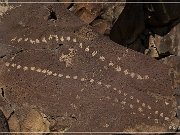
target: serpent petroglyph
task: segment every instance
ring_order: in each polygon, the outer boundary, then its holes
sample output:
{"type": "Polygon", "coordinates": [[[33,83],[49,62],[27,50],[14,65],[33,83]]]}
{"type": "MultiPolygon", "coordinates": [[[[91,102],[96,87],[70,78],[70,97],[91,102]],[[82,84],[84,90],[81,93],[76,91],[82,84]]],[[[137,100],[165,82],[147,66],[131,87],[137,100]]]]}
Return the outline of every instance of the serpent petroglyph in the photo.
{"type": "MultiPolygon", "coordinates": [[[[126,93],[122,91],[117,89],[117,88],[110,85],[111,84],[106,84],[100,81],[96,81],[93,79],[86,78],[86,79],[82,77],[78,77],[77,75],[72,76],[68,75],[63,75],[62,73],[58,73],[51,71],[47,69],[42,69],[38,67],[31,67],[23,66],[13,63],[5,62],[6,67],[15,68],[18,70],[21,70],[35,72],[41,73],[49,76],[51,75],[55,77],[66,79],[72,79],[84,82],[85,81],[86,81],[92,84],[93,83],[94,83],[103,87],[106,87],[108,89],[114,89],[112,90],[117,91],[117,93],[132,100],[127,106],[128,106],[132,109],[134,108],[133,104],[130,103],[134,101],[133,100],[139,104],[139,107],[137,109],[142,115],[146,115],[142,113],[144,108],[149,110],[154,109],[151,106],[143,102],[131,95],[129,95],[126,93]]],[[[169,121],[169,118],[165,116],[164,116],[162,112],[155,111],[154,114],[156,114],[158,118],[158,115],[160,116],[159,118],[161,118],[167,121],[169,121]]],[[[126,101],[120,101],[121,104],[126,105],[126,101]]],[[[149,113],[149,117],[147,114],[148,119],[151,119],[151,113],[149,113]]],[[[119,102],[117,98],[116,99],[115,97],[114,102],[119,102]]],[[[158,119],[154,119],[154,121],[158,123],[158,119]]],[[[169,105],[169,103],[165,102],[165,105],[169,105]]],[[[107,98],[111,99],[110,97],[107,98]]],[[[123,99],[126,100],[126,99],[127,98],[123,99]]],[[[134,114],[136,113],[131,113],[134,114]]]]}
{"type": "MultiPolygon", "coordinates": [[[[103,56],[99,55],[97,51],[95,50],[90,50],[90,47],[88,46],[83,45],[81,42],[77,41],[77,39],[76,38],[72,38],[69,36],[67,37],[55,35],[49,35],[49,37],[48,38],[44,37],[41,39],[34,39],[34,40],[30,38],[27,37],[23,38],[14,37],[10,40],[13,42],[15,42],[15,41],[19,43],[20,42],[30,42],[32,44],[39,44],[41,42],[47,43],[47,45],[49,40],[55,40],[58,44],[59,42],[59,38],[61,42],[65,42],[63,41],[66,40],[70,42],[72,39],[72,42],[76,43],[76,41],[79,45],[79,48],[83,49],[86,52],[92,53],[91,54],[93,58],[96,54],[97,56],[95,57],[99,57],[99,60],[103,62],[104,61],[107,59],[103,56]]],[[[109,61],[109,64],[107,66],[111,67],[117,71],[118,72],[122,72],[125,74],[123,75],[128,75],[129,77],[134,78],[140,80],[145,79],[149,79],[149,76],[147,75],[142,76],[137,73],[131,72],[130,73],[129,69],[124,69],[124,71],[121,67],[121,66],[115,64],[111,61],[109,61]]],[[[68,56],[63,54],[62,53],[61,59],[65,58],[66,57],[68,56]]],[[[71,62],[65,62],[68,64],[66,64],[67,66],[71,65],[71,62]]],[[[117,57],[118,60],[121,57],[117,57]]],[[[69,59],[71,59],[70,57],[69,59]]],[[[124,58],[124,55],[123,56],[124,58]]]]}
{"type": "MultiPolygon", "coordinates": [[[[48,12],[46,8],[40,4],[28,4],[12,10],[14,11],[9,11],[10,17],[4,16],[0,29],[4,28],[5,35],[0,34],[0,41],[22,49],[18,54],[12,54],[1,59],[0,67],[1,71],[0,82],[1,86],[6,86],[5,94],[9,102],[14,104],[16,110],[26,105],[32,107],[37,108],[48,117],[62,120],[67,126],[69,131],[102,131],[106,132],[121,131],[138,127],[144,124],[150,127],[161,127],[162,131],[175,130],[178,125],[175,116],[173,90],[170,85],[170,80],[167,73],[168,67],[153,59],[118,45],[108,39],[97,34],[92,34],[93,30],[89,32],[85,32],[90,28],[82,30],[86,34],[77,34],[76,31],[86,26],[69,12],[61,7],[57,4],[51,5],[57,16],[57,20],[53,22],[46,20],[48,12]],[[23,11],[27,11],[32,14],[25,15],[23,11]],[[94,36],[86,37],[88,33],[94,36]]],[[[158,131],[158,129],[153,129],[153,131],[158,131]]]]}
{"type": "MultiPolygon", "coordinates": [[[[79,115],[83,112],[78,110],[83,106],[82,100],[90,98],[96,98],[92,99],[99,104],[99,102],[107,103],[115,110],[119,110],[124,111],[128,110],[127,116],[133,118],[137,117],[137,121],[142,118],[143,120],[147,119],[150,123],[157,124],[168,125],[167,129],[170,127],[175,129],[176,125],[172,120],[173,112],[162,109],[163,108],[171,108],[173,102],[171,101],[160,100],[158,101],[153,97],[149,97],[144,92],[140,92],[136,93],[134,90],[130,89],[128,91],[122,87],[118,85],[103,79],[97,75],[93,76],[91,72],[87,75],[79,71],[68,69],[65,65],[63,66],[67,68],[58,68],[54,66],[59,64],[57,55],[53,60],[54,64],[50,66],[46,66],[47,62],[43,61],[49,58],[48,52],[41,54],[41,51],[28,51],[18,55],[12,59],[10,57],[9,61],[5,62],[5,67],[7,67],[6,72],[7,70],[6,76],[2,75],[4,81],[10,77],[14,76],[16,81],[19,82],[19,86],[22,88],[25,86],[21,85],[21,81],[23,84],[24,80],[29,85],[31,84],[33,90],[33,85],[35,85],[34,88],[40,92],[39,83],[43,86],[45,81],[49,86],[49,84],[44,80],[50,80],[53,79],[55,83],[49,87],[45,87],[47,90],[57,83],[56,82],[57,80],[59,85],[54,91],[58,92],[62,97],[60,100],[58,97],[59,103],[66,99],[64,96],[72,99],[73,102],[68,103],[63,110],[68,113],[73,113],[78,119],[82,119],[75,113],[71,112],[67,112],[66,107],[68,106],[76,112],[77,111],[79,115]],[[94,95],[96,97],[88,97],[85,95],[91,91],[93,94],[96,90],[98,93],[94,95]],[[46,58],[32,58],[35,54],[39,54],[39,55],[43,56],[47,55],[46,58]],[[78,90],[75,92],[74,89],[75,88],[67,87],[66,82],[71,82],[70,84],[78,90]],[[90,88],[95,86],[95,91],[90,88]],[[27,62],[28,59],[32,61],[27,63],[27,62]],[[162,107],[159,110],[159,104],[162,107]],[[146,96],[146,100],[142,99],[146,96]],[[46,64],[43,67],[42,63],[46,64]],[[64,94],[68,92],[68,95],[64,94]],[[77,100],[75,103],[73,100],[77,100]],[[76,88],[78,84],[78,89],[76,88]]],[[[107,122],[99,128],[105,128],[109,129],[112,125],[107,122]]],[[[9,83],[5,83],[9,86],[16,87],[15,83],[9,80],[9,83]]],[[[122,120],[121,116],[118,117],[122,120]]],[[[119,114],[115,114],[118,116],[119,114]]]]}

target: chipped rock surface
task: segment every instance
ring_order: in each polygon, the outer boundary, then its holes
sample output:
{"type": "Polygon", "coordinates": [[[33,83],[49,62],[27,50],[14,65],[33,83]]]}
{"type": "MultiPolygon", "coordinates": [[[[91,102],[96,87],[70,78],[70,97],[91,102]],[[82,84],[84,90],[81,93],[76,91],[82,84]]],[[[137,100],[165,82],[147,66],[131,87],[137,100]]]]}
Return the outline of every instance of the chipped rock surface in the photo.
{"type": "Polygon", "coordinates": [[[163,37],[156,35],[153,37],[154,36],[150,36],[149,41],[149,48],[146,50],[148,50],[146,54],[152,57],[157,58],[159,57],[160,58],[164,56],[165,57],[169,55],[173,55],[180,56],[180,35],[179,37],[180,33],[180,24],[177,25],[173,28],[172,29],[170,32],[163,37]]]}
{"type": "MultiPolygon", "coordinates": [[[[78,132],[78,131],[101,132],[132,131],[175,131],[178,127],[178,122],[175,116],[175,104],[173,96],[174,92],[170,85],[171,81],[168,75],[168,66],[162,64],[162,63],[144,55],[118,45],[93,31],[91,27],[82,22],[75,16],[59,4],[24,4],[8,12],[9,15],[4,15],[0,28],[0,42],[6,46],[5,43],[23,50],[17,53],[11,53],[1,58],[0,65],[0,84],[4,94],[0,98],[1,109],[8,110],[4,102],[11,105],[10,110],[12,109],[17,117],[16,121],[20,123],[20,131],[40,131],[47,132],[51,131],[78,132]]],[[[18,126],[17,128],[12,130],[19,130],[18,126]]]]}
{"type": "Polygon", "coordinates": [[[75,0],[73,4],[72,0],[71,3],[70,0],[64,0],[64,2],[65,2],[69,1],[69,3],[64,3],[64,6],[77,16],[83,21],[88,24],[89,24],[95,28],[95,30],[101,34],[107,35],[110,33],[110,29],[117,19],[124,8],[125,4],[119,2],[126,2],[123,0],[92,0],[89,2],[95,2],[93,3],[75,3],[78,2],[88,2],[88,0],[87,1],[81,0],[75,0]],[[102,3],[97,3],[100,2],[102,3]],[[108,3],[109,2],[111,3],[108,3]],[[112,3],[113,2],[115,3],[112,3]]]}

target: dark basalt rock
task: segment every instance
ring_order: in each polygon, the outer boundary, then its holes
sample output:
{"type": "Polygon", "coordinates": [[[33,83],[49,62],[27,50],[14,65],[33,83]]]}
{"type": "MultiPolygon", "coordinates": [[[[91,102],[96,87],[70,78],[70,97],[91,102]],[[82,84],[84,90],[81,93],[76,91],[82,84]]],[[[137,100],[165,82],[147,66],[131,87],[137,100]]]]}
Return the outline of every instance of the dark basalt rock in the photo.
{"type": "Polygon", "coordinates": [[[1,58],[1,69],[0,84],[6,87],[5,93],[6,97],[11,103],[16,111],[24,106],[35,107],[48,117],[54,119],[67,127],[67,131],[102,132],[134,131],[138,130],[143,131],[176,131],[178,124],[175,115],[175,105],[173,96],[174,92],[170,85],[171,81],[168,75],[168,67],[157,61],[148,57],[125,48],[114,43],[108,39],[100,36],[89,27],[84,25],[81,21],[61,6],[56,4],[45,5],[39,4],[22,4],[21,7],[15,9],[8,12],[8,16],[4,14],[0,28],[5,28],[3,32],[6,34],[0,34],[0,42],[7,43],[23,50],[19,53],[9,56],[1,58]],[[48,17],[50,8],[56,15],[58,20],[51,20],[45,19],[48,17]],[[22,25],[18,24],[20,21],[22,25]]]}
{"type": "MultiPolygon", "coordinates": [[[[110,36],[111,40],[112,40],[117,43],[128,47],[140,52],[144,53],[145,49],[149,48],[148,47],[148,43],[149,35],[152,35],[157,34],[161,36],[165,36],[170,30],[180,22],[180,13],[179,4],[173,3],[162,3],[167,1],[165,0],[157,0],[153,2],[161,2],[159,3],[150,3],[154,1],[149,2],[145,0],[134,0],[132,1],[138,3],[128,3],[126,4],[124,9],[115,23],[112,29],[111,28],[110,36]],[[144,2],[146,3],[141,3],[144,2]]],[[[131,2],[132,0],[127,0],[127,2],[131,2]]],[[[177,0],[173,1],[176,2],[177,0]]]]}

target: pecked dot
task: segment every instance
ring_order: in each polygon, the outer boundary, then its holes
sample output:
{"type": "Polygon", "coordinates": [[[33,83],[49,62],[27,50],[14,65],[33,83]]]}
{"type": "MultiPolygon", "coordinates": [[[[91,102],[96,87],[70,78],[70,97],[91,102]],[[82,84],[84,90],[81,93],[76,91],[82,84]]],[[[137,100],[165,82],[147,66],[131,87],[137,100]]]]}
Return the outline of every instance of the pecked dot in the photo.
{"type": "Polygon", "coordinates": [[[109,66],[114,66],[114,63],[111,61],[110,60],[109,66]]]}
{"type": "Polygon", "coordinates": [[[70,42],[70,37],[69,36],[66,38],[68,42],[69,40],[70,42]]]}
{"type": "Polygon", "coordinates": [[[89,52],[89,45],[86,49],[85,47],[85,51],[88,52],[89,52]]]}
{"type": "Polygon", "coordinates": [[[53,76],[57,76],[57,73],[54,73],[53,76]]]}
{"type": "Polygon", "coordinates": [[[11,41],[15,41],[17,38],[18,37],[13,37],[15,38],[11,39],[11,41]]]}
{"type": "Polygon", "coordinates": [[[35,71],[39,72],[43,71],[39,68],[35,71]]]}
{"type": "Polygon", "coordinates": [[[83,48],[82,43],[80,43],[79,46],[81,48],[83,48]]]}
{"type": "Polygon", "coordinates": [[[10,65],[13,67],[15,67],[17,65],[14,63],[10,65]]]}
{"type": "Polygon", "coordinates": [[[49,35],[49,38],[47,39],[51,40],[52,39],[52,35],[49,35]]]}
{"type": "Polygon", "coordinates": [[[120,72],[122,70],[120,66],[118,66],[114,69],[118,72],[120,72]]]}
{"type": "Polygon", "coordinates": [[[46,73],[48,71],[44,69],[43,71],[42,69],[42,73],[46,73]]]}
{"type": "Polygon", "coordinates": [[[28,70],[28,68],[29,67],[25,66],[23,68],[24,71],[28,70]]]}
{"type": "Polygon", "coordinates": [[[19,65],[18,64],[17,69],[20,69],[21,67],[21,65],[19,65]]]}
{"type": "Polygon", "coordinates": [[[77,76],[73,76],[73,79],[77,79],[78,77],[77,76]]]}
{"type": "Polygon", "coordinates": [[[48,71],[47,74],[47,75],[51,75],[52,73],[52,71],[48,71]]]}
{"type": "Polygon", "coordinates": [[[16,41],[18,42],[22,41],[22,38],[20,38],[16,41]]]}
{"type": "Polygon", "coordinates": [[[117,89],[118,88],[114,88],[112,89],[116,91],[117,89]]]}
{"type": "Polygon", "coordinates": [[[28,41],[28,38],[25,38],[24,40],[25,42],[28,41]]]}
{"type": "Polygon", "coordinates": [[[98,85],[102,85],[102,82],[98,81],[97,83],[98,85]]]}
{"type": "Polygon", "coordinates": [[[43,37],[42,40],[42,42],[47,43],[47,41],[45,37],[43,37]]]}
{"type": "Polygon", "coordinates": [[[68,75],[66,75],[66,78],[69,79],[71,77],[68,75]]]}
{"type": "Polygon", "coordinates": [[[40,43],[39,39],[36,39],[36,43],[40,43]]]}
{"type": "Polygon", "coordinates": [[[93,51],[92,56],[94,57],[97,53],[97,51],[93,51]]]}
{"type": "Polygon", "coordinates": [[[123,92],[120,90],[118,90],[118,93],[121,94],[123,92]]]}
{"type": "Polygon", "coordinates": [[[59,39],[63,42],[64,41],[64,37],[63,36],[59,39]]]}
{"type": "Polygon", "coordinates": [[[76,37],[75,39],[74,37],[73,42],[77,42],[76,37]]]}
{"type": "Polygon", "coordinates": [[[81,78],[81,81],[85,81],[85,78],[81,78]]]}
{"type": "Polygon", "coordinates": [[[94,81],[94,79],[90,79],[90,82],[93,83],[94,81]]]}
{"type": "Polygon", "coordinates": [[[10,65],[10,63],[6,62],[5,64],[8,68],[10,65]]]}
{"type": "Polygon", "coordinates": [[[35,69],[35,67],[30,67],[30,70],[34,71],[35,69]]]}
{"type": "Polygon", "coordinates": [[[130,103],[130,108],[133,109],[133,105],[131,104],[130,103]]]}
{"type": "Polygon", "coordinates": [[[58,77],[63,77],[63,74],[59,74],[58,77]]]}
{"type": "Polygon", "coordinates": [[[35,40],[34,42],[31,38],[30,41],[30,43],[33,44],[35,44],[35,40]]]}
{"type": "Polygon", "coordinates": [[[100,56],[99,58],[101,61],[105,61],[105,57],[104,56],[100,56]]]}

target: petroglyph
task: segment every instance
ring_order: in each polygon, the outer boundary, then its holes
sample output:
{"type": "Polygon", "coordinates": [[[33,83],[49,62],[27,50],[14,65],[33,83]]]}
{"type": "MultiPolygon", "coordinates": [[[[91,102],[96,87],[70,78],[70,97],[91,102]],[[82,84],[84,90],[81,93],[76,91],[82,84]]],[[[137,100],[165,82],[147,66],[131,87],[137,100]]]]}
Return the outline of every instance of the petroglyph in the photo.
{"type": "MultiPolygon", "coordinates": [[[[138,129],[143,123],[149,127],[160,127],[161,131],[175,131],[178,125],[177,120],[175,117],[173,91],[169,85],[170,81],[166,75],[167,67],[152,59],[117,45],[109,40],[101,37],[90,28],[79,22],[73,15],[58,7],[59,4],[51,5],[59,18],[53,23],[46,19],[46,9],[40,4],[32,5],[26,4],[10,13],[10,18],[14,24],[6,25],[7,21],[0,27],[6,26],[6,36],[0,35],[1,42],[7,42],[12,45],[23,49],[23,51],[15,55],[13,54],[2,59],[0,64],[1,72],[0,84],[7,87],[5,93],[7,95],[8,101],[15,104],[15,110],[22,108],[26,105],[31,107],[40,109],[48,118],[53,118],[56,123],[68,128],[69,132],[87,131],[94,132],[115,132],[123,131],[127,129],[138,129]],[[29,17],[22,14],[28,7],[29,17]],[[13,20],[13,16],[15,12],[20,14],[13,20]],[[26,27],[19,26],[20,19],[26,27]],[[158,98],[147,92],[155,94],[158,98]],[[38,17],[36,19],[36,13],[39,13],[38,17]],[[13,27],[14,25],[19,27],[16,29],[13,27]],[[153,67],[160,67],[156,69],[153,67]]],[[[152,131],[158,131],[156,128],[152,131]]]]}
{"type": "Polygon", "coordinates": [[[8,4],[8,0],[2,0],[4,1],[1,0],[0,3],[0,15],[2,18],[3,14],[4,14],[9,10],[13,9],[13,6],[11,6],[8,4]],[[2,2],[4,3],[1,3],[2,2]]]}
{"type": "MultiPolygon", "coordinates": [[[[68,75],[61,73],[56,72],[49,69],[45,69],[41,67],[37,67],[33,66],[31,67],[20,65],[19,64],[6,62],[5,65],[7,67],[10,69],[13,68],[17,70],[21,70],[25,72],[29,71],[30,72],[35,72],[43,74],[44,76],[48,75],[49,76],[53,76],[57,78],[66,79],[72,79],[75,81],[81,81],[85,83],[88,82],[92,84],[93,82],[95,85],[99,85],[104,88],[108,89],[112,89],[117,92],[117,94],[121,96],[122,98],[125,97],[127,97],[123,99],[125,100],[121,100],[115,97],[114,100],[113,98],[108,96],[108,98],[106,99],[113,99],[114,102],[112,105],[114,106],[116,104],[120,104],[123,106],[122,109],[130,108],[133,111],[137,110],[140,116],[145,117],[150,120],[151,120],[155,123],[159,123],[159,121],[165,121],[170,122],[170,118],[163,113],[156,110],[148,104],[148,102],[146,103],[138,99],[139,98],[132,95],[130,95],[123,91],[109,84],[90,78],[85,78],[81,76],[75,75],[74,76],[68,75]],[[126,98],[128,98],[131,100],[126,100],[126,98]],[[138,103],[138,107],[137,104],[134,104],[135,102],[138,103]],[[154,110],[154,113],[151,112],[154,110]]],[[[80,96],[78,95],[77,94],[76,99],[80,99],[80,96]]],[[[167,102],[165,100],[164,105],[167,106],[168,106],[167,102]]],[[[73,107],[73,108],[77,109],[76,105],[72,105],[73,107]]],[[[129,114],[136,115],[136,113],[132,112],[129,114]]],[[[170,126],[171,128],[171,125],[170,126]]]]}
{"type": "Polygon", "coordinates": [[[65,62],[66,66],[67,67],[68,67],[72,66],[73,62],[72,64],[73,58],[76,53],[74,49],[70,48],[69,51],[70,51],[69,54],[63,54],[63,52],[59,59],[61,63],[62,62],[65,62]]]}
{"type": "MultiPolygon", "coordinates": [[[[72,42],[76,43],[76,41],[79,45],[79,48],[84,49],[85,52],[90,52],[93,58],[96,54],[98,58],[98,54],[99,55],[97,50],[94,50],[90,51],[90,47],[89,46],[85,47],[82,43],[75,38],[71,38],[70,36],[65,37],[60,35],[52,35],[50,34],[48,39],[49,41],[53,40],[59,43],[59,39],[61,39],[61,43],[62,42],[66,41],[63,39],[65,39],[70,42],[72,39],[72,42]]],[[[121,66],[115,64],[111,61],[110,60],[108,66],[112,68],[116,71],[118,72],[122,72],[123,74],[128,76],[132,78],[135,78],[139,80],[145,80],[149,79],[149,75],[145,75],[143,76],[137,73],[131,72],[127,69],[122,70],[121,66]]],[[[70,67],[72,64],[72,58],[73,58],[75,54],[75,50],[73,49],[69,49],[69,54],[63,54],[63,52],[59,59],[62,63],[64,61],[66,63],[66,67],[70,67]]],[[[16,42],[14,41],[21,42],[27,42],[29,41],[25,39],[29,39],[31,38],[24,38],[24,39],[20,37],[21,38],[17,38],[17,36],[11,39],[11,42],[16,42]]],[[[32,38],[29,42],[32,44],[36,44],[42,42],[38,39],[32,40],[32,38]]],[[[123,58],[127,55],[128,51],[128,48],[127,50],[120,59],[120,57],[117,57],[117,60],[119,60],[123,58]]],[[[103,56],[99,56],[99,60],[103,62],[107,59],[103,56]]],[[[44,43],[48,44],[47,38],[45,37],[43,37],[42,40],[44,43]]]]}

